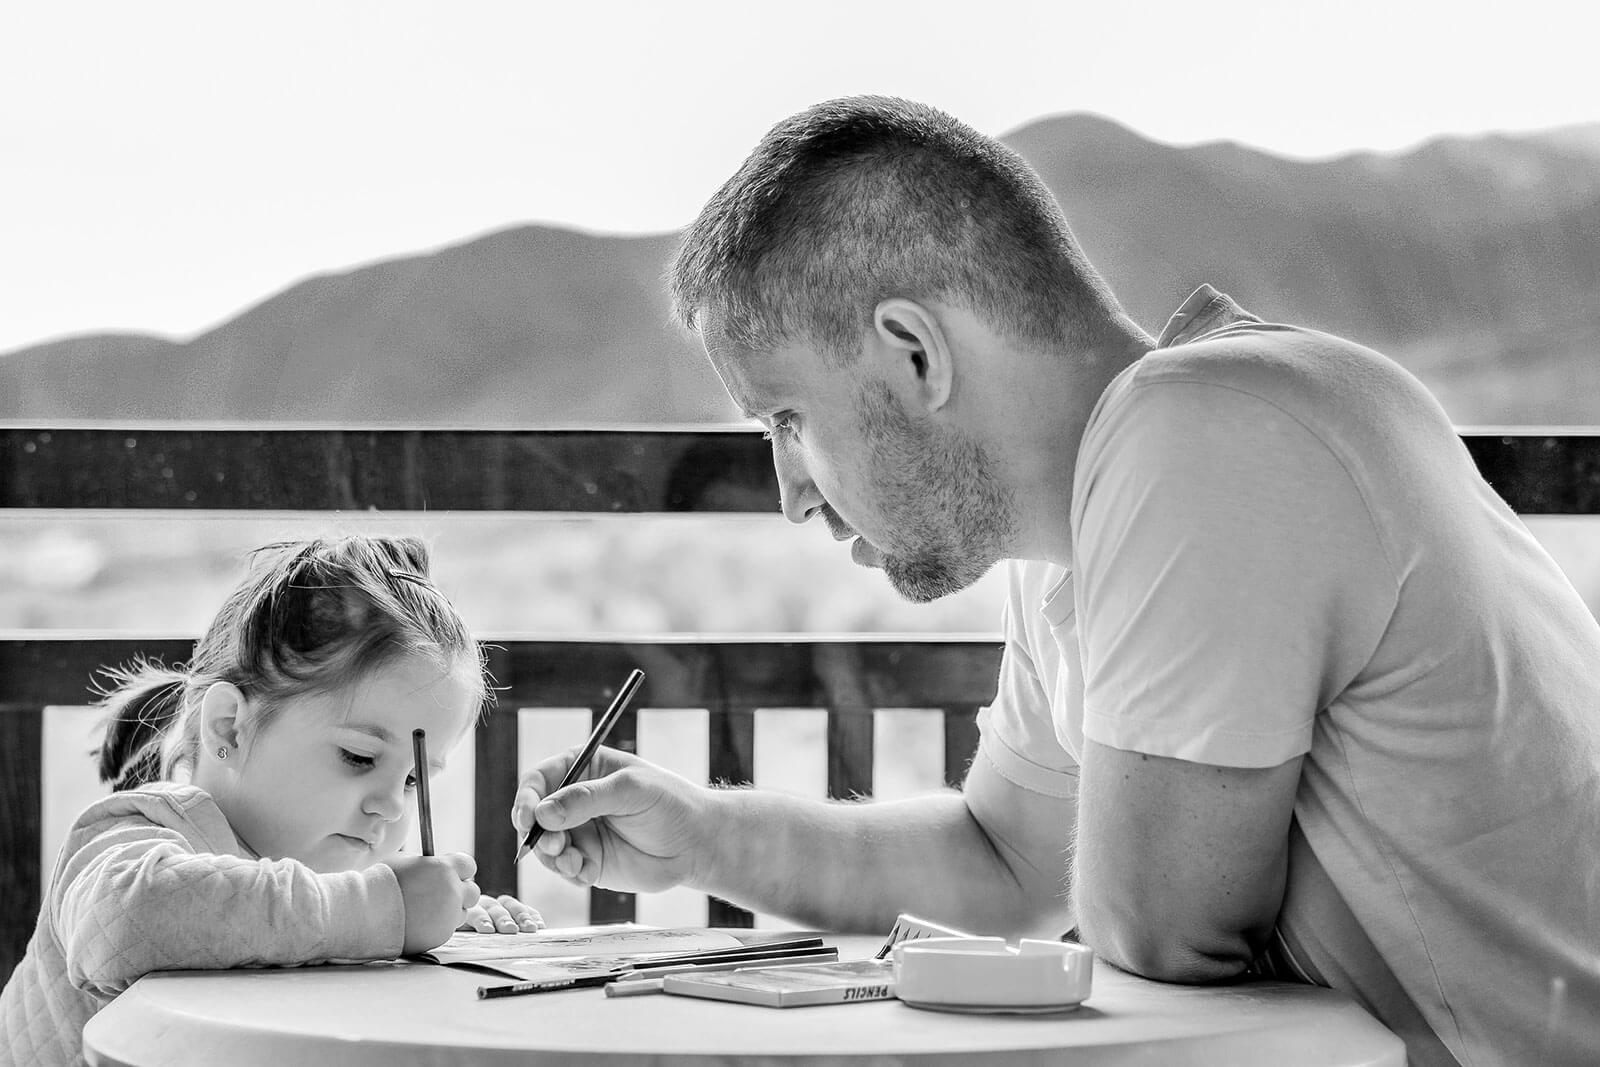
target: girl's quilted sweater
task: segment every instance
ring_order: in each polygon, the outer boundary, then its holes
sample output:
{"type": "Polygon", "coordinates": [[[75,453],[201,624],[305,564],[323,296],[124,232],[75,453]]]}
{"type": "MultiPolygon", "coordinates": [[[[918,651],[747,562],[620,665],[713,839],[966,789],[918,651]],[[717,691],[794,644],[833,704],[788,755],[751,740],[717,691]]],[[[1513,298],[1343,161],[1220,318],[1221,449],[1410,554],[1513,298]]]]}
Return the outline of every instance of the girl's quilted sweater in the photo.
{"type": "Polygon", "coordinates": [[[0,995],[0,1065],[63,1065],[83,1063],[82,1032],[87,1020],[141,976],[156,970],[248,967],[391,958],[402,952],[405,913],[396,877],[385,864],[350,872],[318,874],[297,861],[255,859],[240,843],[210,795],[190,785],[161,783],[112,794],[87,808],[74,823],[60,852],[28,950],[0,995]]]}

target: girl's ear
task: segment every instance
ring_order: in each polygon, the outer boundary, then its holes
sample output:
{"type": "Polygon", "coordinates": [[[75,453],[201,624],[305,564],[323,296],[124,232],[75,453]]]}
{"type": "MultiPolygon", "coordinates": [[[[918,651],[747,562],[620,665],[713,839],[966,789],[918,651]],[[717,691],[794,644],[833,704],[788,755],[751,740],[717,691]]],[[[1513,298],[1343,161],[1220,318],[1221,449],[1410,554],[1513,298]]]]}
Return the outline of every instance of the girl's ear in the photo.
{"type": "Polygon", "coordinates": [[[215,682],[205,690],[201,703],[200,746],[203,752],[208,750],[214,755],[224,750],[230,755],[237,755],[240,745],[243,728],[249,713],[248,703],[241,689],[229,682],[215,682]]]}

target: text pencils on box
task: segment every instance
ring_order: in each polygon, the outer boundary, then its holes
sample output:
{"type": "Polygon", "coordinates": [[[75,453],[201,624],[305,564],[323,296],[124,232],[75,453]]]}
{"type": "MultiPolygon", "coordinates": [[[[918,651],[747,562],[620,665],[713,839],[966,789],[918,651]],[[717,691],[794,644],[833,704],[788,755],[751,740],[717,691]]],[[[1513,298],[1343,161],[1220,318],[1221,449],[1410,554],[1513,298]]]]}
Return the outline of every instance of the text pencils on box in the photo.
{"type": "Polygon", "coordinates": [[[895,996],[893,964],[885,960],[856,960],[852,961],[749,968],[723,972],[670,974],[662,979],[664,993],[782,1008],[891,999],[895,996]]]}
{"type": "Polygon", "coordinates": [[[830,962],[837,959],[837,948],[819,947],[761,959],[757,964],[748,960],[716,963],[684,963],[662,966],[644,966],[624,973],[605,985],[604,990],[608,997],[628,996],[664,992],[663,979],[670,974],[687,973],[697,974],[750,968],[754,966],[768,967],[802,963],[830,962]]]}

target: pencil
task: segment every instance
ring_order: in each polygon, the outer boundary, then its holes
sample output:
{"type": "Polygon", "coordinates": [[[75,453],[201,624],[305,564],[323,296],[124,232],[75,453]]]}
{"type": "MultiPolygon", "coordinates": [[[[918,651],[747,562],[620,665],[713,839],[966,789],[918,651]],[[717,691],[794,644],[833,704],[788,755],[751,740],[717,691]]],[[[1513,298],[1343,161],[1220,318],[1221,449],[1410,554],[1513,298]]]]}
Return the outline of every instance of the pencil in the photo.
{"type": "Polygon", "coordinates": [[[719,958],[705,963],[682,962],[652,967],[649,961],[621,964],[614,969],[571,977],[478,987],[478,999],[495,999],[579,988],[605,987],[609,991],[613,986],[636,987],[607,992],[609,996],[625,996],[651,991],[650,981],[673,973],[695,973],[792,964],[837,961],[838,951],[832,947],[816,947],[807,949],[774,953],[757,951],[724,960],[719,958]]]}
{"type": "MultiPolygon", "coordinates": [[[[597,749],[605,738],[645,677],[641,670],[634,669],[625,681],[609,707],[596,725],[576,758],[557,787],[557,791],[573,783],[583,774],[597,749]]],[[[514,862],[520,861],[533,847],[543,831],[535,818],[516,854],[514,862]]]]}
{"type": "Polygon", "coordinates": [[[434,849],[429,774],[425,730],[418,728],[413,730],[414,774],[416,782],[422,854],[426,856],[434,856],[434,849]]]}
{"type": "Polygon", "coordinates": [[[651,968],[645,967],[624,973],[603,986],[605,996],[615,998],[664,992],[663,978],[668,974],[701,973],[735,970],[749,970],[790,965],[838,961],[837,948],[827,947],[800,951],[767,957],[753,957],[749,959],[698,965],[689,963],[651,968]]]}

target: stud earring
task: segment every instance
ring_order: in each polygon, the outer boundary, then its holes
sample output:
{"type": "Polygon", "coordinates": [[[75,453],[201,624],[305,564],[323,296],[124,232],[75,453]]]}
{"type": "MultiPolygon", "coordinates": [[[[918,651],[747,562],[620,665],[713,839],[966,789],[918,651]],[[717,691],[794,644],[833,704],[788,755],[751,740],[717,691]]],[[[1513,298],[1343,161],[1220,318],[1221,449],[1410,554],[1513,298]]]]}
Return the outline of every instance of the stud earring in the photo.
{"type": "Polygon", "coordinates": [[[228,750],[226,746],[222,746],[217,749],[216,753],[218,760],[226,760],[228,757],[228,750]]]}

